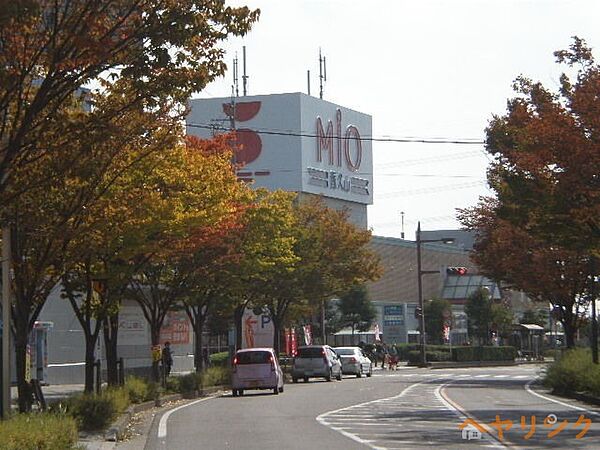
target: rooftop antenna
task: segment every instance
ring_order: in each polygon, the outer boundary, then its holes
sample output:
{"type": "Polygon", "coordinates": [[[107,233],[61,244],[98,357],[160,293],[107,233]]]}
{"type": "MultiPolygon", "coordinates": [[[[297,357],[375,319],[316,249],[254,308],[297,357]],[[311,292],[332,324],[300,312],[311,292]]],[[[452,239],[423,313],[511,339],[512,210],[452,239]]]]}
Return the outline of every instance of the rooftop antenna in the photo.
{"type": "Polygon", "coordinates": [[[310,86],[310,70],[307,70],[307,87],[309,97],[311,95],[310,86]]]}
{"type": "Polygon", "coordinates": [[[405,214],[403,210],[401,213],[400,211],[401,217],[401,239],[403,239],[405,238],[404,225],[404,216],[405,214]]]}
{"type": "Polygon", "coordinates": [[[320,99],[323,99],[323,81],[327,81],[326,72],[326,59],[321,53],[321,48],[319,48],[319,65],[320,73],[319,77],[320,81],[320,99]]]}
{"type": "Polygon", "coordinates": [[[243,46],[243,73],[242,77],[243,85],[243,96],[247,96],[247,81],[248,77],[246,74],[246,46],[243,46]]]}
{"type": "Polygon", "coordinates": [[[233,61],[233,78],[232,95],[239,96],[239,92],[238,71],[238,60],[237,53],[236,51],[236,55],[233,61]]]}

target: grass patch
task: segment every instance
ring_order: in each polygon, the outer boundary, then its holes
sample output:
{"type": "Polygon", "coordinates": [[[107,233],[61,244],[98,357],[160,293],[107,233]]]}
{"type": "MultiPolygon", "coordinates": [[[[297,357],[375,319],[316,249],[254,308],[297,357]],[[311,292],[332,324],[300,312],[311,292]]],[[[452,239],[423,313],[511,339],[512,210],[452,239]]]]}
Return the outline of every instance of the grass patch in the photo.
{"type": "Polygon", "coordinates": [[[77,448],[78,436],[76,421],[71,416],[51,413],[33,413],[29,414],[19,414],[8,420],[0,422],[0,450],[69,450],[77,448]]]}

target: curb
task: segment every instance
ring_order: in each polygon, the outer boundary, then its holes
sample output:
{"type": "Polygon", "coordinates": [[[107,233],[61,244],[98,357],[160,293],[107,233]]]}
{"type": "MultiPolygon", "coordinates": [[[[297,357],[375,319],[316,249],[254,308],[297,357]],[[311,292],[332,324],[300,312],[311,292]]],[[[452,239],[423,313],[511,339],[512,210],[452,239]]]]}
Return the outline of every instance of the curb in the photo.
{"type": "Polygon", "coordinates": [[[583,392],[569,392],[571,391],[563,392],[559,392],[551,391],[550,394],[558,396],[565,398],[573,399],[597,406],[600,406],[600,398],[583,392]]]}
{"type": "Polygon", "coordinates": [[[131,406],[115,420],[104,434],[104,441],[116,442],[123,438],[127,427],[133,415],[150,409],[154,407],[159,407],[168,402],[186,399],[191,399],[209,396],[217,392],[229,388],[226,386],[215,386],[208,387],[190,394],[171,394],[162,396],[153,401],[149,401],[131,406]]]}
{"type": "Polygon", "coordinates": [[[429,363],[431,369],[461,368],[480,367],[487,367],[510,366],[515,366],[519,364],[514,361],[471,361],[473,362],[455,363],[448,363],[438,362],[440,363],[433,362],[429,363]]]}

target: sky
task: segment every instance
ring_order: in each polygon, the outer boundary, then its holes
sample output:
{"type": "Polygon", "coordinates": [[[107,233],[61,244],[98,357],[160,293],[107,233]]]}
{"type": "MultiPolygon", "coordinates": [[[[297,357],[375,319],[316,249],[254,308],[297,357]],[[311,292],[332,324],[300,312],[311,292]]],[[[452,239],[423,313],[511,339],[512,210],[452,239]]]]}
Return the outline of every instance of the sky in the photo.
{"type": "MultiPolygon", "coordinates": [[[[540,82],[555,91],[563,68],[556,64],[553,51],[568,48],[574,35],[586,40],[600,61],[600,0],[320,0],[262,0],[230,1],[226,4],[262,9],[260,19],[246,37],[230,39],[223,48],[227,51],[225,60],[230,67],[237,52],[241,71],[242,47],[246,45],[248,84],[248,95],[307,92],[307,70],[311,71],[311,94],[318,97],[319,48],[327,61],[327,80],[323,99],[373,116],[373,137],[484,141],[486,125],[493,116],[505,113],[507,99],[513,97],[512,83],[519,74],[540,82]]],[[[481,196],[493,195],[486,185],[486,169],[491,159],[481,144],[373,142],[374,204],[368,207],[368,221],[374,235],[400,237],[403,230],[407,239],[413,239],[418,220],[423,230],[457,229],[456,209],[475,206],[481,196]]],[[[225,77],[210,84],[196,97],[222,97],[231,95],[232,75],[229,71],[225,77]]]]}

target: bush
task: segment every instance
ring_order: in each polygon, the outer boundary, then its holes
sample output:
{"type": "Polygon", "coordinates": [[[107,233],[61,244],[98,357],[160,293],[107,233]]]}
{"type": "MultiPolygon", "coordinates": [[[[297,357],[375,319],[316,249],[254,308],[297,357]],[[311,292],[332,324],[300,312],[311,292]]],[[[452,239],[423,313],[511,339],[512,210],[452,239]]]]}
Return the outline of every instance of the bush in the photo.
{"type": "Polygon", "coordinates": [[[133,403],[140,403],[149,400],[149,396],[150,388],[148,383],[143,379],[135,376],[131,376],[126,379],[125,385],[125,389],[128,393],[130,402],[133,403]]]}
{"type": "Polygon", "coordinates": [[[51,450],[60,449],[68,450],[77,448],[78,436],[76,421],[70,416],[48,413],[34,413],[32,414],[20,414],[8,420],[0,422],[0,449],[5,450],[51,450]]]}
{"type": "Polygon", "coordinates": [[[182,376],[177,377],[178,385],[178,389],[179,393],[184,394],[194,392],[199,389],[200,383],[200,378],[199,374],[193,372],[182,376]]]}
{"type": "Polygon", "coordinates": [[[85,394],[72,397],[68,402],[67,411],[76,420],[80,428],[86,431],[93,431],[105,429],[112,421],[114,416],[116,415],[116,411],[111,399],[104,395],[85,394]]]}
{"type": "Polygon", "coordinates": [[[230,385],[231,372],[229,368],[223,367],[212,367],[205,370],[201,375],[201,387],[207,387],[225,385],[230,385]]]}
{"type": "Polygon", "coordinates": [[[565,352],[561,358],[546,368],[543,380],[544,385],[551,388],[557,393],[582,392],[588,392],[593,395],[600,396],[600,366],[593,364],[590,349],[573,349],[565,352]]]}
{"type": "Polygon", "coordinates": [[[209,358],[209,362],[211,366],[227,367],[229,364],[229,352],[218,352],[220,353],[215,353],[210,355],[209,358]]]}
{"type": "Polygon", "coordinates": [[[103,430],[114,420],[117,415],[125,410],[129,405],[129,396],[128,391],[122,388],[110,389],[103,392],[99,395],[93,394],[84,394],[72,397],[67,402],[67,412],[73,416],[82,430],[89,431],[103,430]]]}
{"type": "MultiPolygon", "coordinates": [[[[419,344],[396,344],[396,348],[398,352],[399,359],[402,361],[407,361],[412,362],[409,358],[409,353],[414,352],[419,352],[420,346],[419,344]]],[[[426,345],[427,352],[447,353],[450,354],[450,347],[443,345],[426,345]]],[[[450,358],[448,355],[448,359],[439,359],[440,361],[445,360],[449,360],[450,358]]],[[[446,358],[445,356],[440,358],[446,358]]]]}

